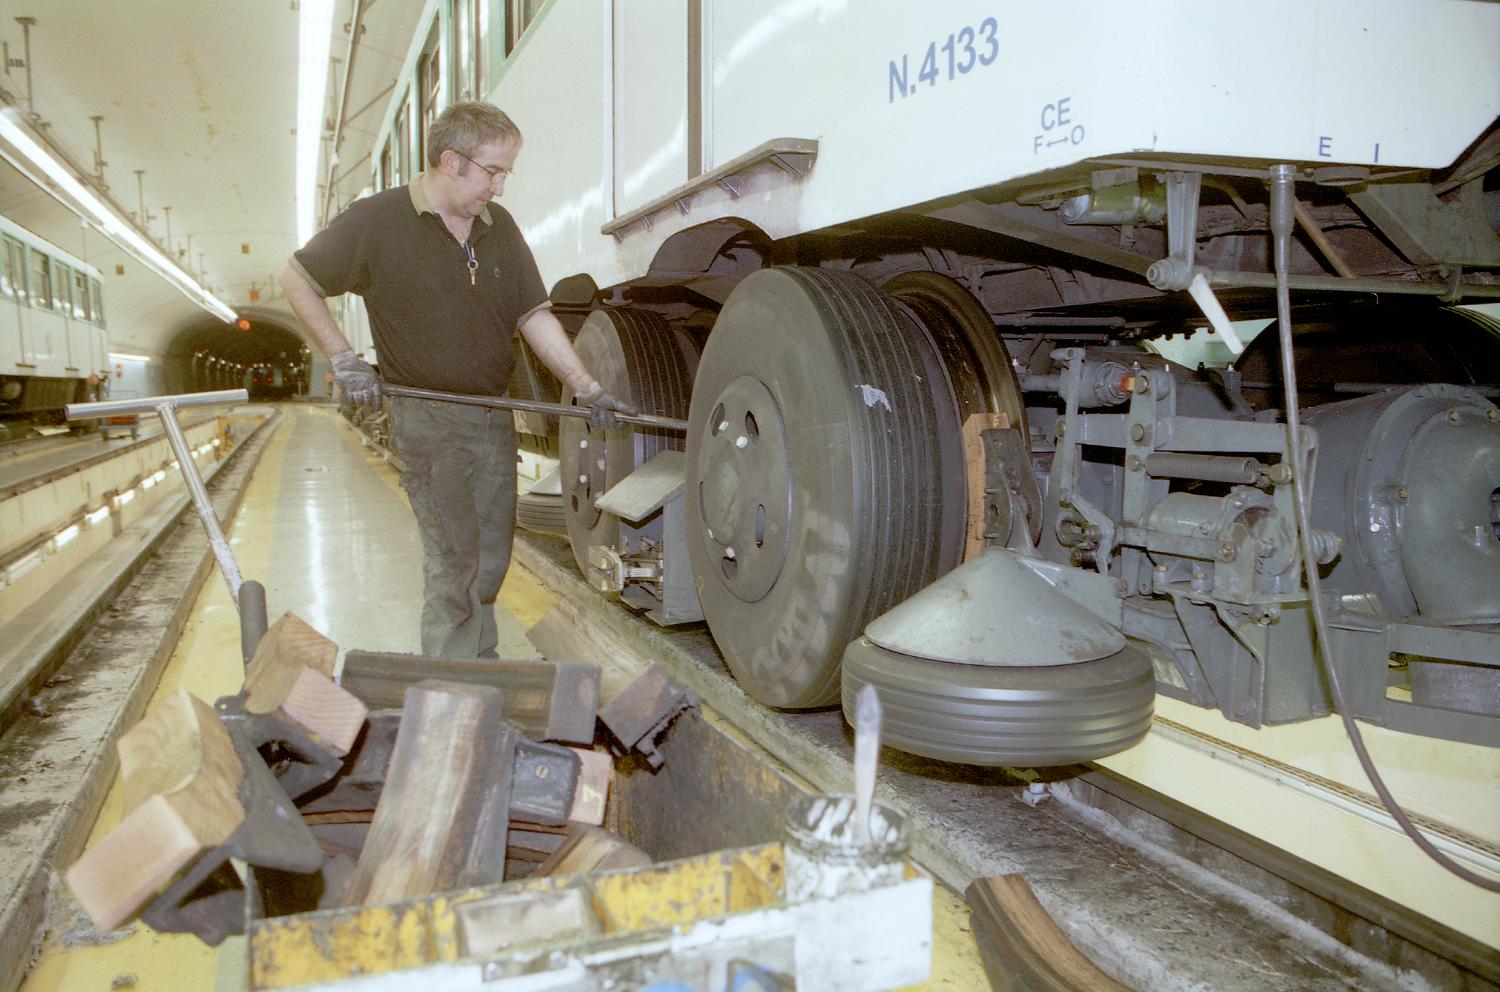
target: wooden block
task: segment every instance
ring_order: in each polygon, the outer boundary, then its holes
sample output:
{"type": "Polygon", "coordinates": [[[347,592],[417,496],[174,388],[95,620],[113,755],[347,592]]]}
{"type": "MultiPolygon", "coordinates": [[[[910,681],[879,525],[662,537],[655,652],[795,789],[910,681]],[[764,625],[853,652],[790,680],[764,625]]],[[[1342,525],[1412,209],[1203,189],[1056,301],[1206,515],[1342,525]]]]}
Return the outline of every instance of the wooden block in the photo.
{"type": "Polygon", "coordinates": [[[580,761],[578,781],[571,810],[568,816],[568,820],[593,825],[602,825],[605,817],[608,795],[614,774],[614,759],[609,753],[590,749],[573,748],[580,761]]]}
{"type": "Polygon", "coordinates": [[[247,697],[246,708],[251,713],[269,713],[279,708],[304,666],[331,678],[338,653],[338,646],[291,612],[287,612],[272,625],[262,637],[246,669],[245,688],[247,697]]]}
{"type": "Polygon", "coordinates": [[[435,681],[422,682],[408,690],[383,792],[346,896],[345,905],[385,903],[457,888],[503,881],[516,732],[504,719],[502,694],[494,687],[435,681]]]}
{"type": "Polygon", "coordinates": [[[280,707],[281,713],[295,723],[314,734],[340,757],[349,753],[365,722],[369,710],[356,696],[344,689],[327,676],[304,665],[280,707]]]}
{"type": "Polygon", "coordinates": [[[1028,992],[1032,990],[1068,989],[1080,992],[1130,992],[1129,987],[1117,982],[1082,953],[1056,925],[1021,874],[1010,874],[976,879],[965,894],[971,909],[972,931],[993,989],[1003,992],[1028,992]]]}
{"type": "Polygon", "coordinates": [[[986,467],[985,446],[980,433],[985,429],[1009,429],[1009,416],[1003,413],[974,413],[968,417],[962,427],[962,433],[967,474],[967,520],[963,558],[967,560],[983,551],[985,546],[985,493],[986,467]]]}
{"type": "Polygon", "coordinates": [[[66,883],[93,923],[101,931],[113,930],[130,918],[205,849],[188,825],[164,797],[154,794],[136,806],[123,820],[64,873],[66,883]]]}
{"type": "Polygon", "coordinates": [[[124,817],[116,827],[65,872],[66,883],[99,929],[109,931],[131,917],[161,888],[205,850],[225,842],[246,816],[236,792],[244,771],[230,737],[212,708],[181,690],[168,698],[117,741],[124,817]]]}
{"type": "Polygon", "coordinates": [[[123,809],[127,814],[155,794],[164,797],[202,845],[214,846],[225,841],[244,819],[244,812],[236,793],[244,771],[232,740],[214,710],[182,689],[171,695],[119,739],[116,746],[120,764],[123,809]]]}
{"type": "Polygon", "coordinates": [[[574,824],[570,828],[567,840],[539,866],[534,874],[539,876],[571,874],[617,868],[637,867],[652,863],[650,857],[623,838],[600,827],[586,824],[574,824]]]}
{"type": "Polygon", "coordinates": [[[372,708],[400,707],[408,687],[428,678],[496,687],[502,691],[506,718],[528,736],[537,740],[592,744],[599,697],[600,668],[596,665],[574,662],[510,661],[428,658],[420,656],[350,650],[346,655],[339,683],[372,708]]]}

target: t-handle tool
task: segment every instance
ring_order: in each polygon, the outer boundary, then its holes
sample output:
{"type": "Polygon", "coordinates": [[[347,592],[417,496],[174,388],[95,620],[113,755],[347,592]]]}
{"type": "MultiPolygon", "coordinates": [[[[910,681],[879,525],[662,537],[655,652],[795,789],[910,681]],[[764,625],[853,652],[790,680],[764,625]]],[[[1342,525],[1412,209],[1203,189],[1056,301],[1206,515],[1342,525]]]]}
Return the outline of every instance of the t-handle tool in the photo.
{"type": "MultiPolygon", "coordinates": [[[[381,391],[388,395],[515,411],[584,418],[591,414],[588,407],[533,400],[523,400],[506,397],[484,397],[382,383],[381,391]]],[[[614,419],[622,423],[684,432],[688,430],[688,421],[650,414],[634,415],[614,413],[614,419]]]]}
{"type": "Polygon", "coordinates": [[[248,391],[242,388],[198,393],[69,404],[64,409],[69,420],[93,419],[126,414],[157,413],[188,488],[191,499],[208,537],[211,548],[240,615],[242,653],[247,663],[267,626],[266,595],[262,583],[242,580],[238,566],[209,498],[186,437],[176,417],[177,408],[243,403],[248,400],[248,391]]]}

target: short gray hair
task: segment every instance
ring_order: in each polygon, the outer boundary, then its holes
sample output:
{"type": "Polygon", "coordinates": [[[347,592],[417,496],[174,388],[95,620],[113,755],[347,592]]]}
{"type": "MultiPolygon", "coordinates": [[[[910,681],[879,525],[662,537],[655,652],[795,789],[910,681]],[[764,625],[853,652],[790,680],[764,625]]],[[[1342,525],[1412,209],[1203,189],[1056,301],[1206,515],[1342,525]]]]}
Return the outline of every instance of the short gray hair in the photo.
{"type": "Polygon", "coordinates": [[[443,150],[452,150],[467,158],[472,156],[479,146],[496,139],[505,139],[515,142],[521,142],[521,131],[507,114],[490,103],[478,101],[468,101],[451,104],[430,125],[426,145],[427,165],[438,167],[443,150]]]}

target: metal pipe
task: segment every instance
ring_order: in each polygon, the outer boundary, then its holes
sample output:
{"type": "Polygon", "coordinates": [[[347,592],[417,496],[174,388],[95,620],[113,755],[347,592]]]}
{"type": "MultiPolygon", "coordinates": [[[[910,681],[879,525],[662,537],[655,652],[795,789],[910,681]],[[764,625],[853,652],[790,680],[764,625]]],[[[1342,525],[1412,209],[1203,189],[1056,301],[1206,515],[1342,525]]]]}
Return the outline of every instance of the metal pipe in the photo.
{"type": "MultiPolygon", "coordinates": [[[[388,395],[515,411],[583,418],[590,416],[589,408],[541,401],[515,399],[507,397],[492,398],[387,384],[382,384],[381,390],[388,395]]],[[[648,414],[628,415],[615,413],[614,418],[622,423],[684,432],[688,430],[688,421],[648,414]]]]}
{"type": "Polygon", "coordinates": [[[1354,278],[1355,274],[1312,217],[1299,201],[1294,201],[1294,214],[1296,222],[1301,225],[1309,238],[1334,268],[1338,275],[1345,278],[1354,278]]]}
{"type": "Polygon", "coordinates": [[[347,113],[350,87],[361,31],[364,0],[353,0],[350,37],[340,89],[339,108],[335,120],[328,166],[328,180],[325,191],[321,222],[326,226],[331,205],[334,199],[335,185],[335,175],[342,138],[342,132],[347,113]]]}
{"type": "Polygon", "coordinates": [[[249,394],[244,388],[211,392],[205,392],[164,396],[68,404],[65,408],[65,416],[71,420],[94,419],[109,416],[134,413],[148,413],[158,410],[162,403],[169,403],[175,408],[232,404],[246,402],[249,394]]]}
{"type": "MultiPolygon", "coordinates": [[[[242,580],[237,563],[210,500],[187,439],[176,418],[173,401],[176,397],[162,397],[155,408],[188,488],[191,499],[206,533],[213,553],[228,587],[231,599],[238,606],[242,580]]],[[[244,390],[231,391],[248,395],[244,390]]]]}
{"type": "Polygon", "coordinates": [[[1247,485],[1254,484],[1269,468],[1253,457],[1155,452],[1145,458],[1145,468],[1148,475],[1160,478],[1184,478],[1247,485]]]}
{"type": "Polygon", "coordinates": [[[27,100],[28,116],[33,122],[37,118],[34,107],[32,56],[30,42],[30,28],[37,23],[37,18],[30,16],[19,16],[14,19],[22,26],[23,32],[24,57],[26,73],[27,100]]]}
{"type": "MultiPolygon", "coordinates": [[[[1345,278],[1334,276],[1310,276],[1288,275],[1286,279],[1287,289],[1296,290],[1378,293],[1448,297],[1454,300],[1468,297],[1479,298],[1500,298],[1500,284],[1454,283],[1441,283],[1426,281],[1412,281],[1374,277],[1345,278]]],[[[1276,275],[1269,273],[1227,272],[1199,268],[1214,288],[1277,288],[1276,275]]]]}
{"type": "Polygon", "coordinates": [[[248,392],[242,389],[209,393],[184,394],[136,399],[125,399],[66,405],[65,414],[69,420],[88,419],[113,415],[155,411],[161,419],[162,426],[188,488],[191,500],[208,537],[210,545],[237,608],[242,581],[237,563],[210,501],[187,439],[175,415],[176,408],[216,405],[243,402],[248,399],[248,392]]]}

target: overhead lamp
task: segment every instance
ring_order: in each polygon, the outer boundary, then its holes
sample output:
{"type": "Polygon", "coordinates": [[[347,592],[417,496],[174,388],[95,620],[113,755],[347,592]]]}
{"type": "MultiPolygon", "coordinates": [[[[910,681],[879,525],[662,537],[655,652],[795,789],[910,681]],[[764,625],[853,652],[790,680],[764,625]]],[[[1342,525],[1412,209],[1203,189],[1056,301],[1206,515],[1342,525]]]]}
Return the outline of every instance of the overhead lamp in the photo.
{"type": "Polygon", "coordinates": [[[329,69],[333,7],[332,0],[301,0],[299,15],[299,60],[296,169],[296,209],[298,244],[305,244],[315,232],[318,173],[329,69]]]}
{"type": "Polygon", "coordinates": [[[165,279],[192,301],[228,323],[236,319],[235,311],[212,294],[179,267],[77,179],[18,122],[19,114],[13,107],[0,111],[0,136],[17,154],[40,170],[74,201],[69,206],[76,211],[81,208],[85,216],[103,235],[165,279]]]}

